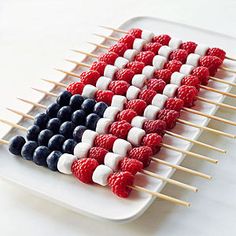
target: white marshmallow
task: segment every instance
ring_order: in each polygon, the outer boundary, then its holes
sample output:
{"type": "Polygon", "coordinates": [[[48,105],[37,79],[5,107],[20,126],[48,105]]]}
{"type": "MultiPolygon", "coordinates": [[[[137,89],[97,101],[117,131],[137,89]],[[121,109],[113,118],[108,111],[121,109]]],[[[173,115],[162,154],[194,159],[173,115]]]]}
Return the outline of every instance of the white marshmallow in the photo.
{"type": "Polygon", "coordinates": [[[147,41],[151,41],[154,36],[155,36],[153,32],[146,30],[142,30],[141,38],[147,41]]]}
{"type": "Polygon", "coordinates": [[[179,72],[186,75],[190,75],[192,72],[194,68],[194,66],[185,64],[183,64],[180,68],[179,72]]]}
{"type": "Polygon", "coordinates": [[[175,38],[171,38],[171,41],[170,39],[168,46],[169,44],[169,47],[173,48],[171,49],[176,49],[180,48],[181,44],[182,44],[182,40],[175,38]]]}
{"type": "Polygon", "coordinates": [[[191,65],[195,67],[198,66],[198,63],[201,56],[197,54],[192,53],[188,55],[186,63],[187,64],[191,65]]]}
{"type": "Polygon", "coordinates": [[[155,120],[159,111],[160,111],[160,108],[156,106],[152,105],[148,105],[145,109],[144,111],[144,115],[147,119],[151,120],[155,120]]]}
{"type": "Polygon", "coordinates": [[[194,53],[199,54],[197,55],[205,56],[209,48],[207,45],[200,44],[199,43],[195,49],[194,53]]]}
{"type": "Polygon", "coordinates": [[[174,50],[173,49],[167,46],[161,46],[159,50],[158,51],[158,55],[165,57],[165,58],[169,58],[170,53],[174,50]]]}
{"type": "Polygon", "coordinates": [[[129,60],[123,57],[118,57],[115,61],[114,65],[118,68],[121,69],[126,68],[124,67],[128,64],[126,63],[129,63],[129,60]]]}
{"type": "Polygon", "coordinates": [[[61,173],[69,175],[72,174],[71,167],[74,161],[77,159],[76,156],[69,154],[65,153],[61,155],[58,161],[57,166],[58,171],[61,173]]]}
{"type": "Polygon", "coordinates": [[[138,50],[136,51],[141,51],[143,47],[146,43],[146,41],[142,39],[138,38],[136,38],[133,43],[133,49],[138,50]]]}
{"type": "Polygon", "coordinates": [[[114,171],[117,171],[119,169],[119,165],[120,161],[124,158],[122,156],[111,152],[109,152],[105,155],[104,160],[104,164],[110,168],[114,171]]]}
{"type": "Polygon", "coordinates": [[[141,128],[141,130],[144,124],[148,119],[142,116],[136,116],[132,119],[131,124],[133,127],[141,128]]]}
{"type": "Polygon", "coordinates": [[[128,100],[132,100],[137,98],[141,90],[138,88],[134,86],[129,86],[129,87],[126,93],[126,97],[128,100]]]}
{"type": "Polygon", "coordinates": [[[178,86],[174,84],[167,84],[164,89],[163,92],[163,94],[170,98],[171,97],[175,97],[176,92],[178,88],[178,86]]]}
{"type": "Polygon", "coordinates": [[[153,97],[152,101],[152,105],[153,105],[160,108],[161,109],[163,109],[167,100],[168,100],[168,97],[165,95],[161,94],[157,94],[153,97]]]}
{"type": "Polygon", "coordinates": [[[112,121],[110,119],[104,118],[102,118],[98,120],[96,127],[96,132],[99,134],[104,134],[108,133],[110,125],[112,124],[112,121]]]}
{"type": "Polygon", "coordinates": [[[130,143],[123,139],[118,139],[120,138],[116,139],[114,143],[113,142],[113,146],[112,151],[115,153],[120,155],[124,157],[124,155],[125,157],[132,148],[132,145],[130,143]]]}
{"type": "Polygon", "coordinates": [[[111,106],[109,107],[105,110],[105,111],[103,115],[103,117],[112,120],[110,121],[114,121],[115,120],[117,115],[120,111],[117,107],[113,107],[111,106]]]}
{"type": "Polygon", "coordinates": [[[103,90],[107,90],[107,89],[109,85],[112,80],[112,79],[109,78],[104,76],[102,76],[97,80],[96,85],[97,89],[103,90]]]}
{"type": "Polygon", "coordinates": [[[92,130],[86,129],[88,130],[85,130],[82,136],[82,140],[81,138],[82,143],[87,143],[91,145],[92,146],[93,146],[95,139],[98,135],[98,133],[92,130]]]}
{"type": "Polygon", "coordinates": [[[133,49],[130,49],[126,50],[123,56],[125,58],[130,61],[133,61],[135,57],[139,52],[137,50],[133,49]]]}
{"type": "Polygon", "coordinates": [[[121,95],[114,95],[112,99],[111,105],[112,107],[116,107],[120,110],[123,110],[124,106],[127,101],[126,97],[121,95]]]}
{"type": "Polygon", "coordinates": [[[146,76],[142,74],[135,74],[137,75],[133,75],[135,76],[133,77],[131,82],[133,86],[134,85],[136,87],[140,88],[144,88],[143,87],[147,80],[146,76]]]}
{"type": "Polygon", "coordinates": [[[105,165],[101,165],[97,166],[93,173],[92,178],[93,182],[98,184],[102,186],[106,186],[108,183],[108,178],[113,172],[113,170],[109,167],[105,165]]]}
{"type": "Polygon", "coordinates": [[[184,79],[185,75],[181,73],[177,72],[173,72],[175,73],[172,73],[170,81],[171,84],[174,84],[178,86],[178,87],[181,86],[182,80],[184,79]]]}
{"type": "Polygon", "coordinates": [[[115,74],[118,70],[119,69],[115,66],[111,65],[106,65],[106,66],[104,70],[104,76],[112,79],[114,78],[115,74]]]}
{"type": "Polygon", "coordinates": [[[157,56],[154,56],[152,63],[154,67],[154,68],[159,70],[164,68],[164,66],[167,61],[168,60],[164,57],[159,55],[155,55],[157,56]]]}
{"type": "Polygon", "coordinates": [[[85,85],[83,89],[82,96],[89,98],[94,98],[95,94],[96,93],[98,89],[94,86],[89,84],[88,84],[86,85],[85,85]]]}
{"type": "Polygon", "coordinates": [[[153,75],[155,71],[155,68],[152,66],[148,65],[144,67],[142,71],[142,74],[146,76],[148,80],[149,79],[153,78],[153,75]]]}
{"type": "Polygon", "coordinates": [[[75,155],[78,159],[82,158],[86,158],[88,156],[89,150],[93,147],[88,143],[83,143],[81,142],[77,144],[74,149],[74,157],[75,155]]]}
{"type": "Polygon", "coordinates": [[[145,131],[142,129],[136,127],[132,127],[129,131],[127,137],[127,141],[129,141],[132,145],[136,146],[140,145],[141,142],[144,135],[145,135],[145,131]]]}

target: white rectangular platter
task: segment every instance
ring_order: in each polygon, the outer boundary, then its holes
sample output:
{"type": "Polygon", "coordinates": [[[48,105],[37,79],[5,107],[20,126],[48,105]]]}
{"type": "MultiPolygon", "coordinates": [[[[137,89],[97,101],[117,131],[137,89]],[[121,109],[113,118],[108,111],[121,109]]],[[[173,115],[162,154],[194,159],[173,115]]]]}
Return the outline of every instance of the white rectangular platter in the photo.
{"type": "MultiPolygon", "coordinates": [[[[154,199],[150,195],[137,193],[133,191],[128,199],[121,199],[112,194],[108,188],[103,188],[98,186],[86,185],[79,182],[74,178],[50,171],[48,169],[36,166],[33,162],[26,161],[20,158],[14,158],[8,152],[6,146],[2,145],[0,148],[0,176],[5,179],[21,186],[26,190],[33,192],[37,197],[39,196],[61,205],[76,212],[100,219],[108,220],[116,222],[126,222],[134,219],[141,215],[150,205],[154,199]]],[[[231,37],[212,32],[191,27],[184,25],[162,20],[157,18],[143,17],[137,17],[129,20],[121,25],[122,30],[137,27],[150,30],[157,34],[161,34],[165,33],[177,38],[181,38],[185,41],[190,40],[205,44],[224,48],[228,53],[232,52],[236,44],[236,39],[231,37]]],[[[165,184],[157,180],[138,175],[136,179],[136,184],[146,187],[150,190],[160,192],[165,184]]],[[[180,164],[185,157],[179,153],[162,148],[161,152],[156,156],[174,164],[180,164]]],[[[173,130],[180,134],[193,139],[197,139],[201,132],[199,129],[193,128],[178,124],[173,130]]],[[[149,169],[166,177],[171,177],[174,171],[173,169],[152,162],[149,169]]],[[[175,138],[165,137],[164,142],[186,150],[190,150],[192,144],[175,138]]],[[[207,125],[209,119],[195,115],[189,115],[182,113],[180,117],[200,125],[207,125]]],[[[196,109],[208,114],[214,114],[217,108],[216,106],[200,102],[196,102],[196,109]]],[[[200,95],[216,102],[221,102],[224,97],[216,93],[200,91],[200,95]]],[[[225,91],[229,91],[231,87],[218,83],[210,82],[209,86],[225,91]]],[[[230,81],[234,81],[235,77],[231,74],[227,73],[218,73],[217,77],[230,81]]],[[[54,75],[50,75],[50,79],[62,80],[61,74],[55,73],[54,75]]],[[[6,139],[17,133],[15,130],[11,130],[5,137],[6,139]]],[[[42,100],[45,104],[49,103],[53,99],[46,99],[42,100]]],[[[28,122],[21,122],[27,127],[30,123],[28,122]]],[[[32,114],[38,111],[33,109],[32,114]]],[[[231,66],[236,68],[236,65],[232,64],[231,66]]],[[[68,64],[64,68],[69,69],[68,64]]],[[[113,36],[120,36],[118,33],[113,36]]]]}

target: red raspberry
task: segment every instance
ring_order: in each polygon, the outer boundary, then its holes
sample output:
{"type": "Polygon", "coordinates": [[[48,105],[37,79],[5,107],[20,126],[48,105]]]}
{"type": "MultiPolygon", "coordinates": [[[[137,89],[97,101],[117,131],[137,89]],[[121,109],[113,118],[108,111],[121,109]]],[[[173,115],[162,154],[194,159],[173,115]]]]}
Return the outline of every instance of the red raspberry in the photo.
{"type": "Polygon", "coordinates": [[[146,65],[152,65],[152,61],[155,55],[153,52],[149,51],[142,51],[136,55],[135,60],[136,61],[142,62],[146,65]]]}
{"type": "Polygon", "coordinates": [[[207,51],[207,55],[210,56],[215,56],[219,58],[223,61],[225,59],[226,53],[225,51],[219,48],[211,48],[207,51]]]}
{"type": "Polygon", "coordinates": [[[102,61],[108,64],[113,65],[115,61],[119,55],[117,53],[111,52],[107,52],[109,53],[105,53],[99,56],[98,60],[101,61],[102,61]]]}
{"type": "Polygon", "coordinates": [[[115,75],[116,80],[121,80],[125,81],[130,84],[132,79],[135,74],[135,72],[133,70],[129,69],[121,69],[117,71],[115,75]]]}
{"type": "Polygon", "coordinates": [[[206,85],[208,84],[209,78],[209,72],[208,68],[202,66],[198,66],[200,67],[196,67],[194,70],[193,68],[192,75],[199,77],[198,78],[201,82],[201,84],[206,85]]]}
{"type": "Polygon", "coordinates": [[[189,76],[185,76],[181,83],[181,85],[186,85],[193,86],[199,90],[201,82],[200,81],[198,77],[193,75],[187,75],[189,76]]]}
{"type": "Polygon", "coordinates": [[[130,123],[131,123],[132,119],[136,116],[137,116],[137,113],[132,109],[126,109],[122,111],[118,114],[117,119],[119,121],[124,120],[130,123]]]}
{"type": "Polygon", "coordinates": [[[129,29],[129,34],[133,35],[135,38],[141,38],[142,34],[142,30],[138,28],[134,28],[130,30],[129,29]]]}
{"type": "Polygon", "coordinates": [[[138,160],[142,162],[144,167],[145,168],[149,166],[151,159],[152,154],[153,156],[152,149],[150,147],[146,146],[138,146],[140,147],[136,147],[130,150],[129,154],[129,158],[138,160]]]}
{"type": "Polygon", "coordinates": [[[146,102],[140,99],[133,99],[135,100],[131,100],[126,103],[126,109],[133,109],[138,115],[142,115],[147,105],[146,102]]]}
{"type": "Polygon", "coordinates": [[[145,43],[143,50],[144,51],[151,51],[156,54],[157,54],[159,50],[162,45],[160,43],[156,42],[150,42],[146,44],[145,43]]]}
{"type": "Polygon", "coordinates": [[[157,94],[156,91],[155,91],[151,89],[145,89],[143,90],[139,93],[139,97],[137,98],[144,100],[147,104],[151,104],[153,97],[157,94]]]}
{"type": "Polygon", "coordinates": [[[120,169],[123,171],[127,171],[133,174],[134,175],[138,172],[142,170],[143,168],[143,163],[138,160],[129,158],[127,158],[127,157],[123,159],[120,163],[120,169]]]}
{"type": "Polygon", "coordinates": [[[167,69],[162,69],[160,70],[156,70],[154,73],[154,77],[158,79],[162,79],[164,82],[169,83],[172,73],[171,70],[167,69]]]}
{"type": "Polygon", "coordinates": [[[136,74],[141,74],[143,69],[145,66],[146,65],[142,62],[134,61],[133,62],[129,62],[126,66],[128,68],[132,70],[134,70],[132,71],[136,74]]]}
{"type": "Polygon", "coordinates": [[[83,83],[79,82],[74,82],[70,84],[67,86],[67,91],[71,93],[72,95],[77,94],[82,94],[83,89],[85,85],[83,83]]]}
{"type": "Polygon", "coordinates": [[[179,71],[182,65],[181,61],[173,60],[169,61],[165,66],[165,68],[171,71],[172,73],[177,72],[179,71]]]}
{"type": "Polygon", "coordinates": [[[128,91],[129,84],[125,81],[117,80],[119,81],[111,81],[111,83],[109,85],[108,89],[112,91],[114,94],[119,95],[126,95],[127,89],[128,91]]]}
{"type": "Polygon", "coordinates": [[[118,42],[121,43],[125,43],[126,44],[128,48],[132,48],[134,40],[135,40],[135,37],[134,36],[130,34],[126,34],[126,35],[121,38],[120,38],[118,42]]]}
{"type": "Polygon", "coordinates": [[[79,160],[75,160],[72,164],[71,168],[72,174],[82,182],[85,183],[90,184],[88,183],[93,183],[92,178],[93,173],[96,168],[99,164],[97,161],[97,160],[90,158],[83,158],[79,160]]]}
{"type": "Polygon", "coordinates": [[[105,68],[107,64],[108,63],[106,63],[102,61],[97,61],[93,62],[90,68],[90,70],[92,70],[96,71],[101,75],[105,74],[104,73],[105,68]]]}
{"type": "Polygon", "coordinates": [[[97,90],[96,94],[95,95],[95,99],[97,102],[101,102],[101,101],[107,104],[108,105],[110,105],[113,97],[114,95],[115,94],[111,91],[107,90],[101,91],[103,90],[97,90]]]}
{"type": "Polygon", "coordinates": [[[162,136],[164,135],[166,128],[166,122],[162,120],[149,120],[145,122],[143,128],[147,134],[150,133],[156,133],[162,136]]]}
{"type": "Polygon", "coordinates": [[[122,172],[117,172],[111,175],[108,180],[108,183],[111,188],[112,192],[118,196],[119,197],[123,198],[127,198],[129,195],[132,189],[129,187],[132,186],[134,181],[134,177],[130,172],[126,171],[122,172]]]}
{"type": "Polygon", "coordinates": [[[165,121],[167,126],[167,129],[171,129],[175,126],[176,122],[176,119],[180,116],[179,112],[178,112],[174,110],[166,109],[164,109],[160,111],[158,115],[158,118],[165,121]]]}
{"type": "Polygon", "coordinates": [[[182,49],[175,49],[175,51],[174,49],[170,55],[169,59],[171,60],[175,60],[179,61],[183,63],[185,63],[188,56],[188,54],[186,50],[182,49]]]}
{"type": "Polygon", "coordinates": [[[81,73],[80,77],[80,81],[84,84],[87,85],[85,84],[90,84],[95,86],[97,81],[100,76],[99,72],[91,70],[81,73]]]}
{"type": "Polygon", "coordinates": [[[172,110],[179,111],[182,109],[184,105],[184,101],[182,99],[176,98],[168,98],[168,99],[165,104],[165,108],[168,109],[172,110]]]}
{"type": "Polygon", "coordinates": [[[109,152],[105,149],[100,147],[93,147],[89,150],[88,157],[89,158],[91,158],[96,159],[99,164],[103,164],[104,163],[104,159],[105,155],[109,152]]]}
{"type": "Polygon", "coordinates": [[[181,44],[180,48],[185,50],[189,53],[187,54],[194,53],[195,50],[197,46],[197,44],[193,42],[189,41],[187,42],[185,42],[181,44]]]}
{"type": "Polygon", "coordinates": [[[168,45],[170,40],[171,40],[171,37],[169,35],[163,34],[162,35],[156,36],[153,37],[153,42],[157,42],[161,44],[162,45],[168,45]]]}
{"type": "Polygon", "coordinates": [[[109,130],[109,132],[117,137],[122,139],[126,139],[127,135],[129,131],[132,127],[128,122],[123,120],[124,121],[117,121],[113,123],[112,124],[109,130]]]}
{"type": "Polygon", "coordinates": [[[128,49],[127,45],[124,43],[118,43],[113,45],[109,48],[109,50],[107,51],[112,52],[113,52],[119,55],[119,56],[123,56],[124,52],[128,49]]]}
{"type": "Polygon", "coordinates": [[[160,146],[162,142],[162,137],[156,133],[152,133],[148,134],[144,137],[142,141],[142,145],[150,147],[152,150],[153,154],[157,153],[160,149],[160,146]]]}
{"type": "Polygon", "coordinates": [[[102,135],[98,135],[95,139],[95,143],[94,141],[96,147],[101,147],[109,151],[111,151],[114,143],[117,138],[117,137],[111,134],[100,134],[102,135]]]}
{"type": "Polygon", "coordinates": [[[205,57],[201,57],[199,61],[199,65],[202,66],[207,67],[209,70],[210,75],[214,76],[218,68],[222,63],[222,60],[219,58],[215,56],[203,56],[205,57]]]}
{"type": "Polygon", "coordinates": [[[152,79],[148,80],[147,84],[147,88],[150,90],[154,90],[157,93],[162,93],[166,85],[166,82],[164,80],[160,79],[152,79]]]}
{"type": "Polygon", "coordinates": [[[191,86],[183,85],[178,88],[178,98],[182,99],[184,102],[184,106],[188,107],[192,107],[194,104],[195,99],[196,101],[196,97],[198,93],[198,91],[195,87],[191,86]]]}

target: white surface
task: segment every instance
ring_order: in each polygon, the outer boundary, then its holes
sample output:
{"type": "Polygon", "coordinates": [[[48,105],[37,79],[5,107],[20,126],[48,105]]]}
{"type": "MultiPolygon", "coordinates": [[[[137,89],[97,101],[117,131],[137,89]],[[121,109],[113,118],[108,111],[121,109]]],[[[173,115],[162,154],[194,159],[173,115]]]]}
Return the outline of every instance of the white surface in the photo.
{"type": "MultiPolygon", "coordinates": [[[[225,5],[228,9],[225,16],[213,19],[209,15],[209,9],[199,1],[195,4],[191,4],[184,1],[173,2],[169,1],[169,5],[174,4],[170,9],[167,4],[156,1],[150,1],[150,6],[146,6],[145,2],[136,5],[132,14],[128,11],[124,11],[123,6],[133,5],[134,1],[127,2],[119,1],[119,4],[108,4],[111,2],[103,1],[107,6],[108,14],[101,14],[106,10],[101,7],[101,2],[93,2],[99,6],[94,7],[94,11],[90,10],[91,2],[85,2],[83,7],[78,1],[67,1],[67,5],[62,1],[41,1],[40,3],[27,1],[20,2],[3,2],[2,14],[3,20],[0,24],[1,33],[3,41],[0,45],[2,58],[1,65],[1,74],[6,88],[1,90],[1,98],[10,98],[0,102],[7,105],[15,103],[13,94],[22,95],[32,79],[47,75],[47,70],[58,64],[57,60],[64,58],[66,49],[76,47],[84,40],[91,40],[90,33],[96,28],[96,23],[106,24],[112,20],[113,25],[119,24],[125,19],[137,15],[154,15],[197,25],[232,34],[230,27],[226,27],[228,20],[232,21],[231,28],[235,23],[234,12],[235,6],[233,1],[228,1],[225,5]],[[10,91],[13,83],[18,83],[12,94],[7,95],[3,91],[10,91]],[[197,8],[201,8],[202,19],[198,19],[197,8]],[[17,69],[11,71],[12,66],[17,69]],[[100,22],[94,21],[99,18],[100,22]],[[113,12],[117,13],[115,18],[113,12]]],[[[198,194],[184,193],[187,199],[194,201],[193,207],[188,210],[162,202],[156,202],[141,218],[134,222],[126,225],[116,225],[98,222],[76,214],[22,192],[12,186],[2,183],[0,199],[1,217],[0,226],[2,235],[11,235],[15,233],[29,235],[40,233],[34,230],[36,225],[41,229],[40,234],[75,235],[88,235],[97,234],[105,235],[113,233],[128,235],[180,235],[234,235],[236,231],[234,226],[235,216],[235,189],[234,172],[235,162],[229,150],[227,158],[222,160],[218,168],[214,168],[210,165],[205,164],[197,168],[216,176],[211,185],[195,177],[185,181],[198,186],[202,190],[198,194]]],[[[228,149],[233,146],[234,141],[207,135],[204,139],[214,139],[213,143],[228,149]]],[[[210,11],[222,16],[221,7],[215,2],[214,9],[210,11]]],[[[165,192],[173,194],[180,193],[174,187],[168,187],[165,192]]],[[[231,113],[222,112],[222,116],[232,117],[231,113]]],[[[189,176],[177,174],[178,179],[183,179],[189,176]]],[[[196,163],[188,161],[188,166],[196,167],[196,163]]],[[[236,131],[229,127],[230,132],[236,131]]],[[[199,149],[195,148],[199,152],[204,151],[199,149]]],[[[86,49],[82,44],[80,48],[86,49]]],[[[214,153],[208,153],[218,157],[214,153]]],[[[213,5],[209,2],[209,6],[213,5]]]]}

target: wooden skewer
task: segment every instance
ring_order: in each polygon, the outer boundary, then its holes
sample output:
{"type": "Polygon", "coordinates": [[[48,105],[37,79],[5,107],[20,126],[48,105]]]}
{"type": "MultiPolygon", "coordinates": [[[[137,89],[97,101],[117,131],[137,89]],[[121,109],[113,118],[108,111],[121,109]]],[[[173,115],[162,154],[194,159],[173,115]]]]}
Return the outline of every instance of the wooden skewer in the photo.
{"type": "Polygon", "coordinates": [[[135,185],[131,186],[129,186],[131,189],[142,192],[145,192],[152,195],[152,196],[157,197],[163,200],[166,200],[170,202],[174,203],[178,205],[187,206],[185,207],[190,207],[190,203],[168,196],[157,192],[153,192],[149,190],[139,186],[135,185]]]}
{"type": "Polygon", "coordinates": [[[197,128],[208,131],[221,135],[231,138],[236,138],[236,135],[231,134],[221,131],[207,127],[198,125],[191,122],[189,122],[185,120],[179,119],[178,117],[177,122],[187,125],[197,128]]]}
{"type": "Polygon", "coordinates": [[[217,164],[218,162],[218,160],[213,159],[206,156],[195,153],[189,151],[183,150],[179,148],[169,145],[165,144],[162,143],[161,146],[166,148],[172,150],[179,152],[183,154],[189,155],[189,156],[197,158],[201,160],[204,160],[214,164],[217,164]]]}
{"type": "Polygon", "coordinates": [[[45,91],[40,89],[35,88],[31,88],[36,91],[50,96],[57,97],[58,95],[54,93],[45,91]]]}
{"type": "MultiPolygon", "coordinates": [[[[210,128],[203,126],[198,125],[191,122],[186,121],[181,119],[177,119],[177,121],[183,124],[191,126],[205,130],[221,135],[232,138],[236,138],[236,135],[228,134],[230,133],[225,133],[225,132],[210,128]]],[[[39,89],[31,88],[34,89],[36,91],[43,93],[49,94],[50,93],[39,89]]],[[[51,95],[52,93],[54,97],[57,97],[57,95],[53,93],[50,92],[51,95]]]]}
{"type": "Polygon", "coordinates": [[[99,56],[97,55],[92,53],[88,53],[80,50],[75,50],[73,49],[71,50],[77,53],[79,53],[90,57],[97,58],[98,60],[99,56]]]}
{"type": "Polygon", "coordinates": [[[215,77],[209,76],[210,79],[214,81],[229,85],[235,87],[236,87],[236,84],[232,82],[231,82],[221,79],[215,77]]]}
{"type": "Polygon", "coordinates": [[[88,44],[98,47],[106,49],[109,49],[109,47],[105,45],[101,44],[99,44],[91,42],[88,41],[88,44]]]}
{"type": "Polygon", "coordinates": [[[117,38],[110,36],[105,36],[100,34],[94,33],[94,35],[100,37],[111,40],[115,41],[119,41],[119,38],[117,38]]]}
{"type": "MultiPolygon", "coordinates": [[[[210,149],[213,150],[217,151],[221,153],[226,153],[226,150],[221,149],[211,145],[195,140],[190,139],[185,137],[178,134],[173,133],[169,131],[165,131],[165,133],[169,135],[186,141],[202,146],[210,149]]],[[[46,109],[47,107],[43,105],[38,103],[34,103],[28,100],[19,98],[18,99],[24,102],[35,106],[36,107],[43,108],[41,109],[46,109]]]]}
{"type": "Polygon", "coordinates": [[[236,73],[236,70],[222,66],[219,68],[225,71],[231,72],[232,73],[236,73]]]}
{"type": "Polygon", "coordinates": [[[168,166],[177,170],[183,171],[193,175],[197,176],[210,180],[212,179],[212,176],[196,171],[182,166],[173,164],[157,158],[156,157],[152,157],[151,160],[163,165],[168,166]]]}
{"type": "MultiPolygon", "coordinates": [[[[188,108],[183,108],[184,111],[199,115],[205,117],[213,119],[227,124],[236,126],[236,122],[235,122],[225,119],[215,116],[206,114],[196,110],[188,108]]],[[[46,79],[42,79],[45,81],[49,83],[51,83],[55,85],[63,87],[67,87],[68,86],[62,83],[58,82],[57,82],[50,80],[46,79]]]]}
{"type": "Polygon", "coordinates": [[[0,118],[0,122],[1,122],[10,126],[21,130],[25,131],[28,130],[24,127],[15,123],[8,121],[4,119],[0,118]]]}
{"type": "MultiPolygon", "coordinates": [[[[163,200],[165,200],[174,203],[178,205],[180,205],[188,207],[190,206],[190,203],[178,199],[173,197],[171,197],[167,195],[156,192],[154,192],[145,188],[135,185],[131,186],[128,186],[132,189],[136,191],[147,193],[155,197],[157,197],[163,200]]],[[[178,186],[185,187],[192,190],[196,192],[199,189],[194,189],[194,187],[186,185],[187,186],[182,185],[180,182],[178,186]]],[[[9,141],[8,141],[1,139],[0,140],[0,144],[9,144],[9,141]]],[[[155,175],[150,174],[153,172],[151,172],[147,174],[154,177],[155,175]]],[[[175,181],[173,180],[174,182],[170,181],[170,183],[175,183],[175,181]]],[[[177,180],[176,182],[178,182],[177,180]]]]}

